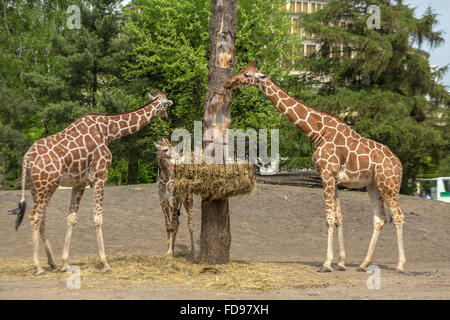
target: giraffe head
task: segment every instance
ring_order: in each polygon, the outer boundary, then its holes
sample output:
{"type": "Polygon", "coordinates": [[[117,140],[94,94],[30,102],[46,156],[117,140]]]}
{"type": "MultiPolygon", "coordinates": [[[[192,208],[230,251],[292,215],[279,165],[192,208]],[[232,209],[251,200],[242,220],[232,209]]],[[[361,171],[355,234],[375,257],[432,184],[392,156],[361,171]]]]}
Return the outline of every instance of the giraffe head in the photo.
{"type": "Polygon", "coordinates": [[[269,79],[268,75],[261,72],[256,68],[257,61],[253,61],[250,66],[242,68],[242,70],[236,75],[231,78],[224,84],[224,88],[230,90],[234,88],[245,88],[250,86],[261,87],[262,83],[269,79]]]}
{"type": "Polygon", "coordinates": [[[165,89],[162,90],[164,91],[160,92],[157,89],[155,96],[152,96],[149,92],[148,94],[149,100],[150,98],[150,103],[156,100],[160,103],[157,106],[157,113],[161,118],[162,120],[167,121],[168,119],[167,108],[171,106],[173,103],[172,101],[167,99],[165,89]]]}
{"type": "Polygon", "coordinates": [[[178,154],[173,146],[168,139],[164,137],[159,143],[155,143],[156,151],[157,149],[157,157],[159,160],[163,160],[168,161],[171,163],[175,163],[176,161],[180,160],[180,155],[178,154]]]}

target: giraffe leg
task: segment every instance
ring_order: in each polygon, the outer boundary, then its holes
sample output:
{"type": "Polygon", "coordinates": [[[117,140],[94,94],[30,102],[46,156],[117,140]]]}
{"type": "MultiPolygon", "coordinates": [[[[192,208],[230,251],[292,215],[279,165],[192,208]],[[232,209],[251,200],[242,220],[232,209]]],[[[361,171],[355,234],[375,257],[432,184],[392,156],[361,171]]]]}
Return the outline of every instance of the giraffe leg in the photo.
{"type": "Polygon", "coordinates": [[[340,203],[337,190],[335,191],[336,213],[336,223],[338,235],[339,249],[339,258],[337,270],[341,271],[345,271],[346,270],[345,263],[345,258],[346,258],[344,242],[343,229],[343,221],[340,203]]]}
{"type": "Polygon", "coordinates": [[[97,241],[99,253],[99,258],[101,263],[103,267],[101,271],[106,272],[110,271],[111,269],[107,262],[105,253],[103,236],[102,231],[102,211],[104,192],[104,188],[107,176],[106,173],[98,177],[94,184],[94,222],[96,229],[97,241]]]}
{"type": "Polygon", "coordinates": [[[381,195],[378,189],[375,185],[369,185],[367,189],[370,199],[374,215],[373,219],[374,229],[367,255],[365,259],[358,269],[361,271],[366,271],[367,266],[372,262],[373,257],[376,243],[383,227],[386,221],[386,216],[384,211],[383,200],[381,195]]]}
{"type": "Polygon", "coordinates": [[[401,272],[404,272],[404,265],[406,261],[404,250],[403,239],[403,229],[404,215],[398,204],[397,196],[393,196],[390,194],[383,194],[383,197],[386,203],[390,210],[393,222],[396,227],[397,235],[397,241],[399,253],[399,261],[396,269],[401,272]]]}
{"type": "Polygon", "coordinates": [[[171,222],[167,225],[168,239],[168,248],[167,255],[173,257],[174,255],[174,248],[176,237],[177,232],[179,224],[177,211],[177,207],[173,207],[175,208],[171,208],[172,217],[171,222]]]}
{"type": "Polygon", "coordinates": [[[61,267],[60,271],[65,272],[69,266],[68,260],[69,254],[70,243],[72,231],[72,229],[75,225],[77,221],[77,214],[81,198],[84,192],[85,188],[84,186],[80,187],[75,187],[72,189],[71,204],[70,202],[69,214],[67,217],[67,228],[64,246],[62,258],[63,262],[63,266],[61,267]]]}
{"type": "Polygon", "coordinates": [[[49,263],[52,267],[56,266],[54,262],[53,255],[51,249],[50,244],[45,234],[45,225],[41,228],[42,223],[46,208],[49,200],[52,195],[56,189],[56,187],[53,187],[48,190],[44,190],[38,193],[34,189],[34,202],[33,207],[30,213],[30,219],[32,232],[33,246],[33,263],[35,267],[35,275],[39,275],[45,272],[40,265],[39,260],[39,255],[38,251],[39,247],[39,236],[41,235],[43,239],[49,263]]]}
{"type": "Polygon", "coordinates": [[[44,211],[44,213],[39,228],[41,237],[46,251],[48,262],[50,266],[54,271],[57,270],[57,266],[54,258],[50,243],[47,237],[45,230],[45,221],[46,215],[44,211]]]}
{"type": "Polygon", "coordinates": [[[327,253],[327,257],[322,267],[318,269],[318,272],[331,272],[332,270],[331,263],[333,259],[333,237],[334,229],[336,222],[336,212],[335,189],[335,180],[332,175],[326,172],[322,174],[322,178],[324,190],[324,196],[326,203],[326,209],[328,232],[327,253]]]}
{"type": "Polygon", "coordinates": [[[184,207],[185,207],[187,213],[187,217],[188,227],[190,233],[191,247],[191,255],[194,259],[195,255],[195,251],[194,238],[193,232],[194,234],[194,222],[192,218],[193,206],[193,196],[191,192],[187,197],[184,203],[184,207]]]}

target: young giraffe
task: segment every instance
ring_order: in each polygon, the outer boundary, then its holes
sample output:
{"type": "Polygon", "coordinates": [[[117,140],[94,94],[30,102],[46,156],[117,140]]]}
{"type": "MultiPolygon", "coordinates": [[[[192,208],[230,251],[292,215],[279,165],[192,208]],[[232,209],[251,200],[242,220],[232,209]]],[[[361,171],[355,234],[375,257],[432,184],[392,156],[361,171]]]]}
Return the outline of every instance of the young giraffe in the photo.
{"type": "Polygon", "coordinates": [[[362,272],[371,263],[376,243],[380,233],[386,221],[383,203],[387,204],[397,231],[399,254],[398,270],[403,272],[405,261],[402,233],[404,215],[398,204],[398,197],[402,176],[402,166],[400,160],[384,145],[361,136],[336,117],[325,112],[316,110],[297,100],[288,94],[267,75],[256,69],[256,60],[249,67],[245,67],[235,76],[229,79],[223,86],[227,89],[238,87],[242,88],[253,86],[259,88],[282,114],[308,137],[316,147],[313,159],[315,167],[322,179],[326,204],[328,232],[327,259],[318,272],[327,272],[332,271],[331,263],[333,258],[333,239],[334,225],[337,226],[340,251],[339,255],[338,270],[345,270],[345,256],[342,215],[336,188],[337,183],[350,188],[356,188],[367,187],[374,214],[374,230],[366,258],[359,268],[362,272]]]}
{"type": "Polygon", "coordinates": [[[193,196],[192,192],[176,192],[173,179],[174,175],[174,163],[180,159],[179,155],[175,150],[170,142],[167,138],[163,138],[159,144],[155,144],[157,151],[157,159],[160,170],[158,183],[158,187],[160,202],[165,218],[165,223],[167,235],[168,250],[166,255],[173,256],[174,252],[175,239],[179,224],[178,217],[180,213],[181,205],[184,205],[187,214],[188,224],[188,228],[190,232],[191,246],[191,254],[193,258],[195,256],[194,239],[193,240],[194,223],[192,219],[193,203],[193,196]]]}
{"type": "Polygon", "coordinates": [[[76,223],[79,204],[86,185],[93,184],[94,190],[94,219],[100,260],[103,266],[102,272],[110,271],[110,267],[106,260],[102,231],[102,210],[104,190],[112,158],[108,146],[110,142],[137,132],[150,123],[157,113],[164,120],[168,119],[166,108],[173,104],[166,96],[164,91],[161,93],[157,92],[155,97],[149,96],[151,100],[147,105],[133,111],[111,115],[94,113],[88,114],[76,120],[65,129],[54,135],[36,141],[25,154],[22,167],[22,195],[19,208],[11,211],[17,214],[16,225],[17,230],[23,218],[25,211],[25,183],[29,183],[34,202],[30,217],[33,239],[33,260],[37,275],[44,272],[39,263],[38,256],[39,232],[44,243],[49,264],[54,270],[57,268],[50,245],[45,232],[45,213],[48,202],[59,185],[73,187],[69,213],[67,217],[67,230],[62,258],[64,264],[60,271],[65,271],[68,266],[69,246],[73,227],[76,223]]]}

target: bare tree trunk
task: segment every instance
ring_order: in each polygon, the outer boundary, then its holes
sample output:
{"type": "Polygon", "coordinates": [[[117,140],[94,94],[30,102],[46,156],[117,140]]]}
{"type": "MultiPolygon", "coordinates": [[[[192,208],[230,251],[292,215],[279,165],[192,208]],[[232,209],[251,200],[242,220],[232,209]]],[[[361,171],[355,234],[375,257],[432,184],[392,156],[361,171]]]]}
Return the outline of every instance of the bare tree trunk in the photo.
{"type": "Polygon", "coordinates": [[[137,184],[138,168],[138,156],[135,152],[131,152],[128,157],[128,174],[127,183],[128,185],[132,185],[137,184]]]}
{"type": "MultiPolygon", "coordinates": [[[[210,36],[211,56],[208,80],[208,89],[205,98],[203,132],[205,141],[204,148],[207,148],[211,140],[217,140],[217,137],[205,134],[209,128],[219,130],[224,142],[225,132],[231,122],[231,105],[232,99],[231,92],[223,88],[223,84],[235,73],[235,48],[237,0],[212,0],[212,11],[210,21],[210,36]]],[[[227,264],[230,260],[230,248],[231,244],[230,221],[228,203],[228,198],[210,201],[202,201],[201,230],[201,246],[200,257],[202,262],[209,264],[227,264]]]]}

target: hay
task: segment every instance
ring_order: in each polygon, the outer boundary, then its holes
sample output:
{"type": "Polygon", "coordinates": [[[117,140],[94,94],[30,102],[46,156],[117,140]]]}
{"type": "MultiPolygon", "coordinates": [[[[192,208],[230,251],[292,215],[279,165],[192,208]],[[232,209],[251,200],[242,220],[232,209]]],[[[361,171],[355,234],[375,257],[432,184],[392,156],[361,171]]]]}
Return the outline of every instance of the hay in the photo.
{"type": "MultiPolygon", "coordinates": [[[[316,272],[316,268],[307,265],[279,263],[237,261],[227,265],[205,265],[190,257],[189,252],[179,252],[173,258],[161,255],[150,256],[139,253],[122,253],[118,255],[107,257],[112,269],[111,273],[100,273],[101,265],[96,255],[75,259],[70,264],[80,266],[81,284],[81,289],[89,289],[102,290],[122,288],[133,288],[150,285],[154,283],[169,284],[179,284],[193,288],[212,290],[224,290],[234,292],[269,292],[285,288],[294,288],[299,289],[327,287],[333,285],[352,285],[360,282],[347,279],[343,280],[316,272]]],[[[44,259],[40,261],[46,273],[37,277],[33,275],[34,269],[29,259],[24,260],[8,261],[0,259],[0,281],[60,281],[66,282],[70,274],[62,272],[51,272],[44,259]]],[[[53,285],[49,282],[49,286],[53,285]]]]}
{"type": "Polygon", "coordinates": [[[208,164],[203,160],[201,164],[188,164],[184,163],[176,164],[174,168],[174,180],[175,188],[181,192],[190,191],[208,201],[213,200],[222,199],[254,192],[256,187],[256,177],[254,167],[247,160],[243,163],[221,164],[208,164]]]}

